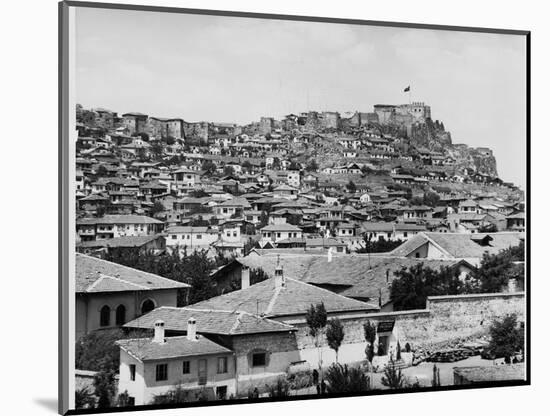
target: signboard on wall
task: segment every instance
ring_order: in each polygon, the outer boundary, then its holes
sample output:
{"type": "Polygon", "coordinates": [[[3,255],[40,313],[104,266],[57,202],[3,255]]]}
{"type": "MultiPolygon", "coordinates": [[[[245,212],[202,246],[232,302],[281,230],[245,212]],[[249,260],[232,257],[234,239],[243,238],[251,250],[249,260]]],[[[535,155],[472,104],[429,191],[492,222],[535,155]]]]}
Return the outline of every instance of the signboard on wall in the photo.
{"type": "Polygon", "coordinates": [[[392,332],[394,327],[395,321],[381,321],[378,323],[377,332],[377,333],[388,332],[392,332]]]}

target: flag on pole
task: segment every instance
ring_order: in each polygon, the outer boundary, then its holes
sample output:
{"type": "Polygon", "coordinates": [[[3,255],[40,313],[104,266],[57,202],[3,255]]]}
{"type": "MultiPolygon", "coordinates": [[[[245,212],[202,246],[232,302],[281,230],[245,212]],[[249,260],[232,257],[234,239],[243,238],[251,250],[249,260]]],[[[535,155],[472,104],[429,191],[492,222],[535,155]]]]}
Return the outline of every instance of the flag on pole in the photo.
{"type": "Polygon", "coordinates": [[[410,85],[408,86],[404,89],[404,92],[409,92],[410,90],[410,85]]]}

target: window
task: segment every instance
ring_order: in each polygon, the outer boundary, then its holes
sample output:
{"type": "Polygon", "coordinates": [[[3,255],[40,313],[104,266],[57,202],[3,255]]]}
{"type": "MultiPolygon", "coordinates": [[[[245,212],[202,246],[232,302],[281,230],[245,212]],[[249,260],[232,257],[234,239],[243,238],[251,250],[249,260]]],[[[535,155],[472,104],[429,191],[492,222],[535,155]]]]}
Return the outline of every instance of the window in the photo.
{"type": "Polygon", "coordinates": [[[183,361],[183,368],[182,373],[185,374],[190,374],[190,361],[183,361]]]}
{"type": "Polygon", "coordinates": [[[167,380],[168,376],[168,369],[167,364],[158,364],[156,367],[156,381],[162,381],[167,380]]]}
{"type": "Polygon", "coordinates": [[[100,313],[100,326],[104,327],[110,325],[110,307],[106,305],[101,308],[100,313]]]}
{"type": "Polygon", "coordinates": [[[403,234],[404,238],[407,238],[408,234],[409,233],[405,232],[403,234]]]}
{"type": "Polygon", "coordinates": [[[135,406],[135,397],[129,396],[128,399],[128,406],[135,406]]]}
{"type": "Polygon", "coordinates": [[[198,239],[202,239],[202,235],[199,234],[195,237],[198,239]]]}
{"type": "Polygon", "coordinates": [[[125,323],[126,317],[125,318],[126,309],[124,305],[119,305],[116,310],[116,325],[122,325],[125,323]]]}
{"type": "Polygon", "coordinates": [[[254,353],[252,356],[252,366],[254,367],[265,366],[266,364],[266,353],[264,352],[260,353],[254,353]]]}
{"type": "Polygon", "coordinates": [[[233,237],[237,237],[237,233],[235,230],[233,233],[233,237]]]}
{"type": "Polygon", "coordinates": [[[155,308],[155,304],[154,303],[151,299],[148,299],[144,301],[141,308],[141,313],[143,314],[147,313],[151,311],[155,308]]]}
{"type": "Polygon", "coordinates": [[[226,234],[227,237],[230,237],[231,235],[230,231],[229,233],[228,231],[226,234]]]}
{"type": "Polygon", "coordinates": [[[416,252],[415,255],[416,258],[420,258],[420,253],[418,252],[416,252]]]}
{"type": "Polygon", "coordinates": [[[277,233],[277,237],[280,238],[281,237],[281,233],[277,233]]]}
{"type": "Polygon", "coordinates": [[[218,360],[217,374],[222,374],[227,373],[227,357],[219,357],[218,360]]]}
{"type": "Polygon", "coordinates": [[[131,381],[135,381],[136,370],[136,366],[135,364],[131,364],[129,365],[130,375],[130,379],[131,381]]]}
{"type": "Polygon", "coordinates": [[[170,237],[174,240],[177,239],[177,235],[173,235],[170,237]]]}

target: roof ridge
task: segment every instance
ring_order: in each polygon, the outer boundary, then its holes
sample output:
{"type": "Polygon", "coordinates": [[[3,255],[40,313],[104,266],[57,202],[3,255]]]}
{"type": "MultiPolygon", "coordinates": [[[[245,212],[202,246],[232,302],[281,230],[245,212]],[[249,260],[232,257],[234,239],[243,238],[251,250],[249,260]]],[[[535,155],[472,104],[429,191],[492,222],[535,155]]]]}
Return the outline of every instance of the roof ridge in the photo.
{"type": "Polygon", "coordinates": [[[344,299],[351,302],[363,304],[371,306],[373,306],[369,303],[350,298],[331,291],[314,285],[310,283],[300,281],[295,279],[289,278],[286,279],[292,280],[296,282],[313,288],[322,291],[326,292],[334,296],[336,296],[344,299]]]}
{"type": "Polygon", "coordinates": [[[144,271],[128,266],[113,262],[107,260],[92,256],[81,253],[76,253],[76,256],[80,256],[104,263],[116,265],[116,266],[133,271],[137,271],[154,277],[160,279],[167,281],[174,282],[184,285],[187,287],[192,287],[188,284],[183,282],[179,282],[175,280],[166,278],[165,277],[148,272],[144,271]]]}
{"type": "MultiPolygon", "coordinates": [[[[265,311],[264,312],[265,315],[267,315],[271,312],[280,293],[282,289],[282,286],[277,286],[275,289],[275,291],[265,311]]],[[[269,281],[269,279],[265,280],[268,281],[269,281]]],[[[295,279],[290,279],[293,280],[295,279]]]]}

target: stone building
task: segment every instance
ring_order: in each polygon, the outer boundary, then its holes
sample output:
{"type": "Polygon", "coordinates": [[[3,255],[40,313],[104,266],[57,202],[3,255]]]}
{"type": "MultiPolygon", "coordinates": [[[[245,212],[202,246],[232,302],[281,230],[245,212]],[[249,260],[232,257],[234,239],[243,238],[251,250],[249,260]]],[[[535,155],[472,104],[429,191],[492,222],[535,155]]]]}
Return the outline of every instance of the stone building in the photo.
{"type": "Polygon", "coordinates": [[[176,306],[178,291],[190,287],[189,285],[97,258],[77,253],[75,259],[76,263],[75,290],[76,301],[75,306],[75,317],[76,339],[96,329],[106,329],[119,327],[132,320],[160,306],[176,306]]]}
{"type": "Polygon", "coordinates": [[[145,133],[147,129],[147,125],[148,115],[136,112],[131,113],[126,113],[122,115],[122,126],[128,131],[130,135],[138,133],[145,133]]]}
{"type": "Polygon", "coordinates": [[[267,134],[272,132],[274,128],[274,119],[271,117],[261,117],[260,122],[260,130],[261,134],[267,134]]]}

